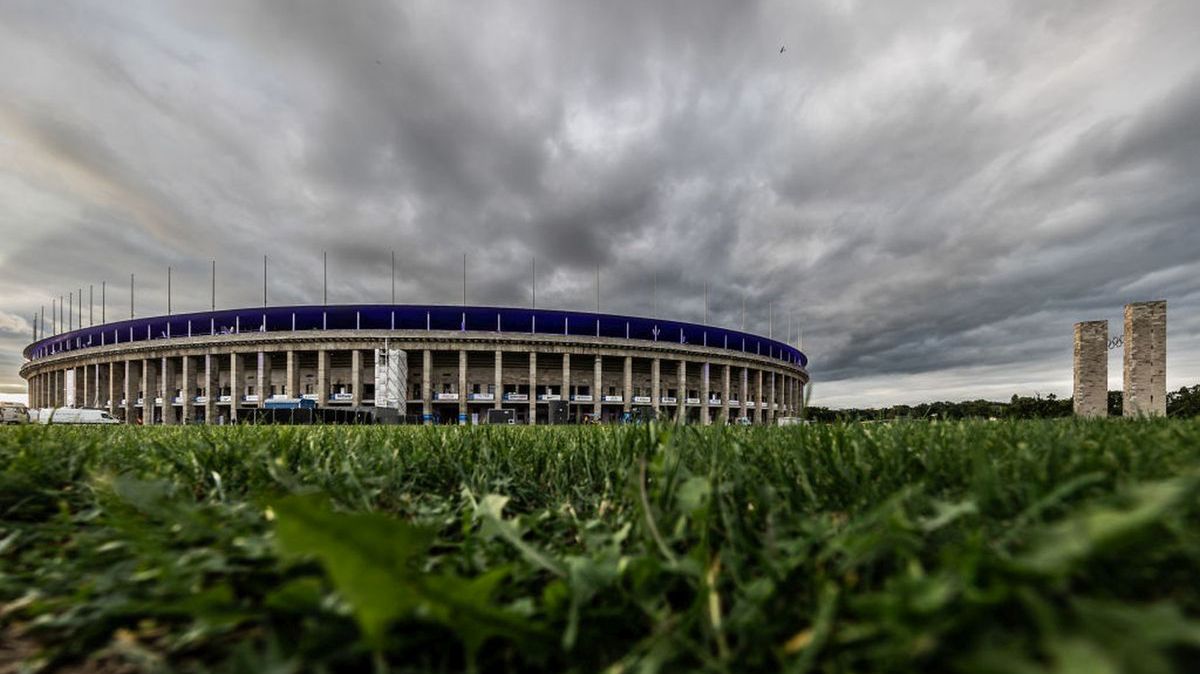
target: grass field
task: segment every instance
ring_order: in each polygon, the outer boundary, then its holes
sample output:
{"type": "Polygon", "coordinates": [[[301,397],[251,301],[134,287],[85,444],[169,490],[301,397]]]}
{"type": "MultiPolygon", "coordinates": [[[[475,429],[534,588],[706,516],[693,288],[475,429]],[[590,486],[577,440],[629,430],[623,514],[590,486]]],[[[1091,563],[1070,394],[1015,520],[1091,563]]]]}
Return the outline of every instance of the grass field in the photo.
{"type": "Polygon", "coordinates": [[[27,427],[0,430],[0,671],[35,669],[90,672],[171,671],[787,671],[1184,672],[1200,661],[1200,425],[1190,421],[1066,421],[773,427],[769,428],[146,428],[82,429],[27,427]]]}

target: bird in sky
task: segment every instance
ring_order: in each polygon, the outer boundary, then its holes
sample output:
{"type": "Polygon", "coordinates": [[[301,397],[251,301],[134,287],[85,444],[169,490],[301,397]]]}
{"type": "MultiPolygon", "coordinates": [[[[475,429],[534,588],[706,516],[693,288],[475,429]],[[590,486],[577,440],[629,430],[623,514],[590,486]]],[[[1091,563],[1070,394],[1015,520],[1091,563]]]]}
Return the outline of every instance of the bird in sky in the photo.
{"type": "Polygon", "coordinates": [[[783,54],[786,50],[786,46],[781,46],[779,53],[783,54]]]}

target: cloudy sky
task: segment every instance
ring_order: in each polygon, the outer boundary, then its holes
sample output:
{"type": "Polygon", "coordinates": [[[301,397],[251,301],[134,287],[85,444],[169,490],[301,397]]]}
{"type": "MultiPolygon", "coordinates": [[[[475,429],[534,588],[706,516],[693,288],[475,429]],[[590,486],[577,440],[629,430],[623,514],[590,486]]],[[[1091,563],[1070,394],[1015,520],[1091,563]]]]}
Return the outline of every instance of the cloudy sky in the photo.
{"type": "MultiPolygon", "coordinates": [[[[57,2],[1,0],[0,10],[0,223],[0,393],[25,390],[17,372],[35,313],[59,295],[108,281],[109,317],[127,314],[129,273],[137,274],[138,315],[166,312],[166,267],[173,266],[175,311],[207,308],[210,260],[217,260],[220,306],[261,303],[262,254],[270,255],[272,303],[320,302],[322,250],[330,258],[330,301],[389,300],[390,250],[397,253],[399,302],[460,302],[462,255],[470,256],[469,302],[514,305],[528,303],[530,258],[538,258],[538,305],[590,309],[597,265],[605,311],[651,313],[656,275],[660,314],[700,322],[706,281],[712,321],[737,327],[745,303],[747,328],[766,333],[772,303],[775,336],[802,331],[820,404],[839,406],[1070,392],[1072,323],[1107,317],[1116,335],[1125,301],[1166,298],[1170,307],[1168,386],[1200,383],[1200,2],[1073,1],[567,2],[57,2]]],[[[1120,388],[1119,351],[1112,351],[1111,387],[1120,388]]]]}

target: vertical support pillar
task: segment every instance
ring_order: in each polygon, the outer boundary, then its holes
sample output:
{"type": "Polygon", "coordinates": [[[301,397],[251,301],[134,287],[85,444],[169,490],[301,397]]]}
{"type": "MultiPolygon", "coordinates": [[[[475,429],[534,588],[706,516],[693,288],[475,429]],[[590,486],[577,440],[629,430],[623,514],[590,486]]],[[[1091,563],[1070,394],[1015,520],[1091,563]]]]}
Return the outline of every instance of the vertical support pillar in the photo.
{"type": "Polygon", "coordinates": [[[232,424],[238,422],[238,409],[244,390],[244,376],[241,365],[241,356],[236,352],[230,353],[230,396],[229,419],[232,424]]]}
{"type": "Polygon", "coordinates": [[[632,379],[632,356],[626,356],[624,359],[623,374],[624,378],[623,383],[623,394],[622,398],[623,404],[623,412],[627,413],[631,411],[632,405],[633,388],[632,379]]]}
{"type": "Polygon", "coordinates": [[[764,420],[762,403],[764,402],[763,379],[763,371],[757,368],[756,375],[755,415],[753,418],[755,423],[761,424],[764,420]]]}
{"type": "Polygon", "coordinates": [[[777,399],[776,394],[777,375],[773,371],[769,373],[769,379],[768,402],[766,424],[774,424],[777,415],[776,404],[777,399]]]}
{"type": "Polygon", "coordinates": [[[173,405],[175,386],[175,370],[173,358],[163,356],[161,360],[161,373],[159,389],[162,401],[161,407],[162,425],[172,425],[176,423],[175,411],[173,405]]]}
{"type": "Polygon", "coordinates": [[[493,409],[502,409],[503,389],[503,351],[498,349],[494,351],[494,392],[493,409]]]}
{"type": "Polygon", "coordinates": [[[196,380],[194,368],[193,356],[182,356],[181,371],[182,380],[181,393],[181,423],[186,424],[191,424],[194,420],[194,402],[195,388],[194,384],[196,380]]]}
{"type": "Polygon", "coordinates": [[[257,354],[256,388],[257,392],[257,408],[265,408],[265,403],[269,398],[269,388],[271,376],[271,370],[270,355],[260,350],[257,354]]]}
{"type": "Polygon", "coordinates": [[[351,365],[352,371],[351,375],[352,397],[351,405],[355,408],[362,406],[362,357],[361,350],[356,348],[351,351],[351,365]]]}
{"type": "Polygon", "coordinates": [[[660,359],[656,357],[652,361],[652,370],[651,374],[652,380],[651,390],[652,394],[652,408],[656,417],[658,416],[661,402],[660,381],[660,359]]]}
{"type": "Polygon", "coordinates": [[[458,377],[458,423],[461,425],[467,425],[469,420],[467,399],[468,395],[467,372],[467,367],[468,355],[466,350],[460,348],[459,352],[458,377]]]}
{"type": "Polygon", "coordinates": [[[1124,348],[1123,371],[1124,378],[1123,409],[1124,416],[1166,416],[1166,393],[1165,376],[1166,354],[1166,301],[1156,301],[1132,303],[1125,306],[1124,319],[1124,348]]]}
{"type": "Polygon", "coordinates": [[[205,424],[214,425],[217,421],[217,402],[219,398],[219,392],[217,388],[218,371],[216,357],[212,353],[204,355],[204,380],[203,389],[205,398],[204,407],[205,424]]]}
{"type": "Polygon", "coordinates": [[[571,398],[571,378],[570,374],[571,360],[569,353],[564,353],[562,359],[562,366],[561,399],[567,403],[568,420],[572,411],[571,398]]]}
{"type": "Polygon", "coordinates": [[[134,405],[133,386],[134,378],[132,361],[125,359],[124,364],[123,397],[124,422],[128,423],[134,423],[136,412],[134,405]]]}
{"type": "Polygon", "coordinates": [[[298,381],[298,373],[297,354],[293,349],[289,349],[286,353],[286,372],[285,393],[288,398],[299,399],[300,395],[298,381]]]}
{"type": "Polygon", "coordinates": [[[432,424],[432,354],[430,349],[423,349],[422,372],[422,419],[424,424],[428,425],[432,424]]]}
{"type": "Polygon", "coordinates": [[[143,359],[141,373],[142,385],[140,395],[142,402],[142,417],[144,425],[151,425],[154,423],[155,395],[155,376],[153,371],[155,367],[154,361],[147,359],[143,359]]]}
{"type": "Polygon", "coordinates": [[[701,424],[705,426],[711,424],[710,395],[710,364],[706,359],[701,366],[701,388],[700,392],[701,402],[701,424]]]}
{"type": "Polygon", "coordinates": [[[731,366],[728,364],[723,365],[722,383],[723,387],[722,394],[722,401],[720,415],[721,424],[728,424],[730,420],[730,407],[731,385],[731,366]]]}
{"type": "Polygon", "coordinates": [[[329,380],[330,360],[330,354],[328,349],[323,347],[318,349],[317,354],[317,407],[324,408],[328,406],[330,391],[329,380]]]}
{"type": "Polygon", "coordinates": [[[90,407],[89,400],[90,387],[89,386],[89,370],[86,364],[77,369],[77,377],[82,394],[77,400],[77,405],[81,408],[85,408],[90,407]]]}
{"type": "Polygon", "coordinates": [[[529,355],[529,403],[528,420],[530,425],[536,424],[537,392],[537,352],[531,351],[529,355]]]}
{"type": "Polygon", "coordinates": [[[679,423],[686,423],[688,419],[687,394],[688,394],[687,373],[687,362],[683,359],[678,360],[677,378],[678,394],[676,400],[676,421],[679,423]]]}
{"type": "Polygon", "coordinates": [[[592,412],[595,420],[599,421],[601,418],[603,393],[602,389],[603,367],[603,356],[597,355],[594,360],[592,392],[593,396],[593,408],[592,412]]]}

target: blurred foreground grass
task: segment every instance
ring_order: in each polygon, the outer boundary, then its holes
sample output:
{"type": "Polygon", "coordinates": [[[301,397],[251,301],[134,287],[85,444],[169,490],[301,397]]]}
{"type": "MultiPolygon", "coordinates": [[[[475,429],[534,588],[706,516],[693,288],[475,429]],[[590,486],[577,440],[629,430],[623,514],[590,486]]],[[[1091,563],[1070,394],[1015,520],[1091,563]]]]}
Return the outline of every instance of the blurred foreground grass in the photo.
{"type": "Polygon", "coordinates": [[[95,428],[24,427],[0,430],[0,670],[298,672],[302,671],[788,671],[1187,672],[1200,658],[1200,422],[1112,420],[753,428],[465,428],[351,427],[95,428]]]}

